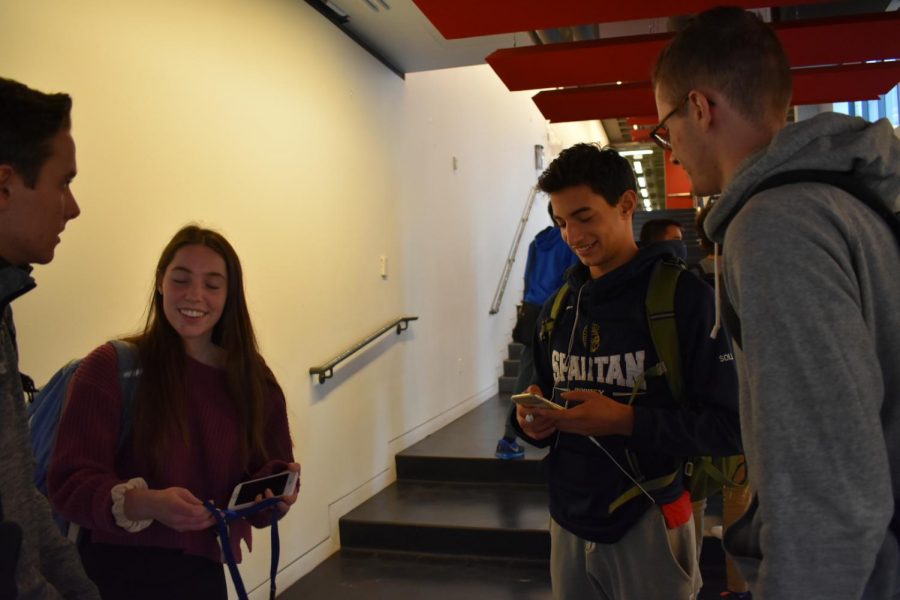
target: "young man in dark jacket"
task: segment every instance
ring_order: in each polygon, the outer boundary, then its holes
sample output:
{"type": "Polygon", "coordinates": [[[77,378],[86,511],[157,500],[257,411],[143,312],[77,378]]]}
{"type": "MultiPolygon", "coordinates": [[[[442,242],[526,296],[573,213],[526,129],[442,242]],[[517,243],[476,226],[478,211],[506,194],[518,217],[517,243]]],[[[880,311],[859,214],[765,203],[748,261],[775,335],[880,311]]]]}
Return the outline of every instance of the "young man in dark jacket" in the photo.
{"type": "MultiPolygon", "coordinates": [[[[729,341],[724,335],[709,337],[714,324],[713,290],[687,271],[679,275],[674,301],[685,397],[683,404],[674,399],[662,372],[647,321],[645,301],[652,271],[658,263],[684,247],[676,242],[659,242],[639,249],[633,237],[632,219],[637,201],[635,179],[628,162],[613,150],[581,143],[562,152],[539,179],[539,187],[550,195],[554,216],[566,241],[583,263],[569,274],[570,290],[550,332],[536,335],[535,358],[538,384],[529,389],[564,406],[565,410],[517,408],[515,423],[529,443],[552,448],[546,460],[549,481],[552,543],[551,568],[554,597],[578,600],[600,598],[694,598],[700,585],[690,499],[682,484],[683,459],[696,455],[728,455],[741,452],[737,407],[737,380],[729,341]]],[[[552,299],[544,308],[538,326],[550,318],[552,299]]]]}
{"type": "Polygon", "coordinates": [[[34,464],[26,419],[23,389],[18,366],[18,354],[10,302],[35,287],[30,264],[47,264],[52,260],[59,237],[67,222],[80,213],[69,186],[76,173],[75,146],[70,131],[71,98],[64,94],[44,94],[13,81],[0,78],[0,457],[0,502],[2,506],[0,548],[0,597],[33,600],[65,598],[92,599],[100,597],[84,572],[74,545],[63,537],[52,520],[47,499],[33,486],[34,464]]]}
{"type": "Polygon", "coordinates": [[[892,213],[900,210],[900,143],[887,119],[874,123],[829,112],[785,126],[792,88],[789,63],[774,31],[752,13],[736,8],[719,8],[697,15],[661,54],[654,73],[654,88],[660,121],[654,136],[686,170],[698,195],[721,194],[703,223],[706,234],[724,247],[724,284],[741,328],[728,327],[739,343],[741,421],[749,474],[759,501],[725,535],[725,546],[746,577],[755,598],[769,600],[805,598],[882,599],[900,597],[900,372],[897,365],[900,354],[900,247],[887,222],[852,192],[809,179],[760,191],[757,187],[773,175],[802,170],[841,174],[872,193],[873,203],[892,213]]]}

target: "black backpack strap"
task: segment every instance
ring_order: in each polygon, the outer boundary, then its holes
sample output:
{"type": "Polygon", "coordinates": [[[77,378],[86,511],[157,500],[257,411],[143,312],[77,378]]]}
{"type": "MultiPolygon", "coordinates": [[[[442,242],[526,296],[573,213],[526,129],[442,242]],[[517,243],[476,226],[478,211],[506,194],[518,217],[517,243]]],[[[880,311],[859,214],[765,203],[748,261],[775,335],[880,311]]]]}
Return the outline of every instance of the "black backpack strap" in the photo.
{"type": "MultiPolygon", "coordinates": [[[[753,188],[749,197],[769,189],[794,183],[822,183],[841,189],[862,202],[882,218],[886,223],[900,244],[900,216],[892,212],[888,206],[870,189],[858,178],[847,172],[807,169],[781,172],[762,181],[753,188]]],[[[727,293],[721,297],[722,316],[729,333],[737,346],[742,347],[740,320],[733,306],[727,293]]]]}
{"type": "Polygon", "coordinates": [[[5,520],[1,500],[0,503],[0,598],[17,598],[18,590],[16,576],[23,538],[23,532],[20,525],[14,522],[5,520]]]}
{"type": "Polygon", "coordinates": [[[119,428],[119,434],[117,448],[121,449],[132,429],[136,402],[136,391],[141,371],[139,353],[137,346],[123,340],[114,339],[110,341],[117,353],[119,383],[122,393],[123,408],[119,428]]]}
{"type": "Polygon", "coordinates": [[[751,196],[768,189],[793,183],[808,182],[822,183],[836,187],[857,198],[882,218],[893,232],[896,238],[900,241],[900,217],[891,211],[878,195],[874,192],[862,181],[848,172],[831,171],[807,169],[782,172],[765,179],[752,189],[751,196]]]}
{"type": "MultiPolygon", "coordinates": [[[[725,289],[720,292],[720,303],[721,317],[724,323],[726,331],[731,337],[735,345],[742,348],[742,338],[741,323],[728,294],[725,289]]],[[[720,286],[724,283],[721,281],[720,286]]]]}
{"type": "Polygon", "coordinates": [[[38,390],[34,382],[33,378],[25,374],[20,372],[20,377],[22,385],[28,404],[34,403],[34,396],[38,390]]]}

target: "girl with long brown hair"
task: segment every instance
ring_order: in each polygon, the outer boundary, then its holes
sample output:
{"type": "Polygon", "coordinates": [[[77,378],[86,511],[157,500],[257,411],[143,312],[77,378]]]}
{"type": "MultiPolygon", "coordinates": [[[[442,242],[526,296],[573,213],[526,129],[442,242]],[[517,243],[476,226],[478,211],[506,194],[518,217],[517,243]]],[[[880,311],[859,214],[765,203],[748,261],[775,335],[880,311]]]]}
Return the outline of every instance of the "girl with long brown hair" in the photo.
{"type": "MultiPolygon", "coordinates": [[[[69,399],[60,426],[48,482],[52,505],[64,518],[89,530],[89,540],[80,543],[84,567],[106,598],[227,598],[221,552],[214,532],[212,515],[202,504],[207,499],[224,508],[236,483],[285,470],[300,470],[293,458],[284,395],[258,350],[244,295],[241,265],[235,251],[222,234],[192,225],[179,230],[163,251],[155,273],[155,283],[144,331],[131,338],[141,370],[133,399],[133,418],[123,443],[120,431],[128,401],[123,399],[116,349],[106,343],[87,356],[72,379],[69,399]]],[[[249,524],[242,520],[231,524],[231,547],[240,561],[240,541],[252,542],[249,524]]],[[[296,491],[276,507],[284,514],[297,499],[296,491]]],[[[272,518],[260,514],[253,524],[264,527],[272,518]]]]}

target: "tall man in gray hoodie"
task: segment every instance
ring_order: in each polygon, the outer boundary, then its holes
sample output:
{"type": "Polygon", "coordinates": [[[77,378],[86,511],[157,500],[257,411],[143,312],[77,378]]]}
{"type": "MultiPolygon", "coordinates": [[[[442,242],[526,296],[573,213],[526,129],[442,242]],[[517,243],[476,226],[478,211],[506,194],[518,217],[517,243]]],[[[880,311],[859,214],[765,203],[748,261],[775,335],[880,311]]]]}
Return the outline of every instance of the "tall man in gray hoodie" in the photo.
{"type": "Polygon", "coordinates": [[[23,389],[18,366],[18,354],[10,302],[35,287],[30,265],[50,263],[66,222],[78,216],[79,209],[69,186],[76,173],[75,147],[70,131],[71,98],[64,94],[43,94],[14,81],[0,78],[0,458],[0,598],[35,600],[64,598],[92,600],[100,596],[83,571],[74,545],[62,537],[51,518],[48,500],[38,492],[33,483],[34,466],[25,412],[23,389]]]}
{"type": "Polygon", "coordinates": [[[725,538],[726,549],[738,560],[756,600],[824,598],[845,600],[900,597],[900,573],[896,501],[900,496],[900,275],[900,246],[884,219],[852,195],[833,185],[804,181],[756,192],[756,186],[774,174],[802,169],[844,172],[873,192],[893,213],[900,209],[900,144],[887,120],[874,123],[830,113],[784,127],[791,94],[791,76],[785,55],[773,31],[754,15],[740,9],[719,8],[698,15],[670,43],[657,60],[653,82],[660,123],[653,136],[690,175],[696,196],[722,193],[703,226],[710,239],[724,245],[726,289],[742,328],[737,352],[743,441],[758,500],[725,538]]]}

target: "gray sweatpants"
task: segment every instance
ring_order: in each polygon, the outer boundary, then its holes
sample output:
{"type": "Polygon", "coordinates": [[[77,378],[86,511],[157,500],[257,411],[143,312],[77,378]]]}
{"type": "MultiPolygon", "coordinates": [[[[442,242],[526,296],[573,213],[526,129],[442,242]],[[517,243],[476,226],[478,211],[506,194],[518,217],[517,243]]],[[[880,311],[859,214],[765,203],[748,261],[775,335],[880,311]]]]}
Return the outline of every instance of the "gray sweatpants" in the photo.
{"type": "Polygon", "coordinates": [[[550,566],[554,600],[694,600],[702,584],[697,555],[693,519],[675,529],[669,530],[659,509],[652,506],[619,542],[611,544],[594,543],[580,538],[564,529],[551,519],[551,561],[550,566]]]}

